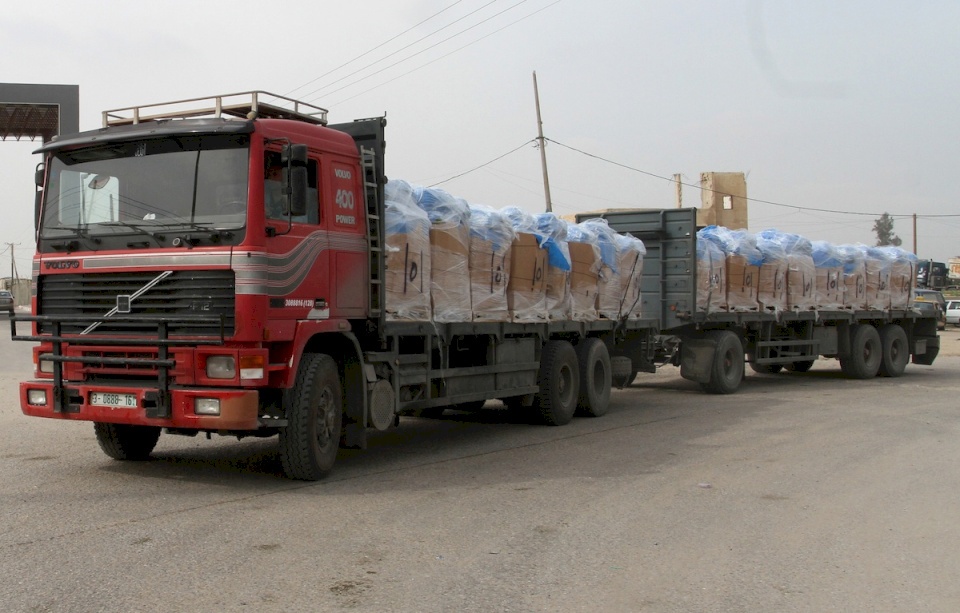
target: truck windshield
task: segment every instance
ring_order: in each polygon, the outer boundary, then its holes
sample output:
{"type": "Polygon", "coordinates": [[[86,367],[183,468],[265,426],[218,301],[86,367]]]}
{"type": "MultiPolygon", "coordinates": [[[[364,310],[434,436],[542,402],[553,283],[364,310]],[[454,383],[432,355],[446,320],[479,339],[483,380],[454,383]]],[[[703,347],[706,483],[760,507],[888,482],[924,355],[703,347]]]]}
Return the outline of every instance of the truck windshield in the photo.
{"type": "Polygon", "coordinates": [[[238,230],[244,227],[247,202],[249,139],[246,135],[191,135],[179,137],[114,143],[94,147],[56,152],[50,163],[49,179],[45,188],[40,234],[41,239],[57,239],[76,236],[90,237],[152,235],[161,231],[175,231],[180,227],[195,230],[238,230]]]}

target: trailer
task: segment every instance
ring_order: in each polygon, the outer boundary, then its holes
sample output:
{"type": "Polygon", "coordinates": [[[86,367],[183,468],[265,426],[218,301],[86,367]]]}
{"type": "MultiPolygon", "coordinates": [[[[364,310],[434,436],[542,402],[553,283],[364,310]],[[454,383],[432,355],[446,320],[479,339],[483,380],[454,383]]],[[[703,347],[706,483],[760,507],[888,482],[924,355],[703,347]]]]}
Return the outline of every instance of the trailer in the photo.
{"type": "MultiPolygon", "coordinates": [[[[646,247],[641,293],[644,316],[656,319],[659,324],[655,362],[680,366],[680,376],[698,383],[709,393],[732,393],[739,389],[747,364],[756,372],[773,374],[784,369],[795,372],[806,372],[818,358],[835,358],[846,376],[859,379],[902,376],[908,363],[931,365],[939,352],[936,318],[915,308],[875,310],[825,309],[742,312],[705,312],[697,309],[696,209],[610,211],[599,213],[617,232],[628,232],[642,239],[646,247]]],[[[584,213],[578,220],[594,216],[584,213]]]]}

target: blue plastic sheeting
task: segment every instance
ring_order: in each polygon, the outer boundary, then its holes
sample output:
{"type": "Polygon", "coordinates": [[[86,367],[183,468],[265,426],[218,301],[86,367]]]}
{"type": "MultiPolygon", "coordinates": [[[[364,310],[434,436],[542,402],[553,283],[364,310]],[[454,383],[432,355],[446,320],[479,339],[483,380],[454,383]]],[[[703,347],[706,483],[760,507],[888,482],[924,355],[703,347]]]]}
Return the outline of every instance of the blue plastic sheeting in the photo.
{"type": "Polygon", "coordinates": [[[731,230],[725,227],[712,225],[699,230],[697,234],[698,238],[714,242],[727,255],[736,255],[744,257],[748,265],[757,266],[763,264],[763,255],[757,246],[755,236],[744,230],[731,230]]]}
{"type": "Polygon", "coordinates": [[[468,223],[470,214],[469,204],[464,199],[455,197],[441,189],[416,186],[412,189],[414,199],[420,208],[427,212],[431,222],[444,224],[461,225],[468,223]]]}
{"type": "Polygon", "coordinates": [[[757,242],[759,248],[761,240],[770,243],[776,243],[782,246],[783,251],[788,255],[812,255],[812,244],[810,240],[800,235],[791,233],[781,232],[775,229],[767,229],[757,233],[757,242]]]}
{"type": "Polygon", "coordinates": [[[497,251],[505,249],[511,245],[515,237],[515,232],[509,221],[498,211],[483,205],[470,204],[470,235],[474,237],[491,242],[497,251]]]}
{"type": "Polygon", "coordinates": [[[549,265],[554,268],[565,271],[571,270],[572,266],[567,243],[567,223],[552,213],[543,213],[532,216],[537,233],[545,238],[540,245],[547,250],[549,265]]]}
{"type": "Polygon", "coordinates": [[[814,241],[812,244],[812,255],[815,267],[820,268],[839,268],[843,265],[843,261],[835,245],[826,241],[814,241]]]}
{"type": "Polygon", "coordinates": [[[417,205],[413,195],[413,188],[406,181],[389,181],[385,189],[385,230],[388,235],[403,234],[418,232],[429,233],[431,223],[427,213],[417,205]]]}
{"type": "Polygon", "coordinates": [[[604,219],[597,218],[584,220],[580,225],[587,228],[596,235],[596,244],[600,247],[601,262],[615,272],[619,272],[618,251],[616,239],[617,233],[609,227],[608,222],[604,219]]]}
{"type": "Polygon", "coordinates": [[[857,272],[864,263],[865,259],[865,252],[861,249],[862,245],[838,245],[836,249],[838,256],[842,263],[845,274],[852,274],[857,272]]]}

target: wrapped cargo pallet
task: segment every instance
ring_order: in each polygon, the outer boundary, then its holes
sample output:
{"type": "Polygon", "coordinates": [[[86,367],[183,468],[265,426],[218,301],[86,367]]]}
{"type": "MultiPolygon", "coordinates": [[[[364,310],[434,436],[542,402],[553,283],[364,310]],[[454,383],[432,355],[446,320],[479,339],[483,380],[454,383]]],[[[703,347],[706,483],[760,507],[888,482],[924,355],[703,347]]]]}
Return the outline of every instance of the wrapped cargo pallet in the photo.
{"type": "Polygon", "coordinates": [[[787,254],[784,242],[779,232],[775,230],[763,231],[756,236],[756,243],[762,257],[760,268],[758,291],[758,300],[762,310],[776,312],[784,310],[787,306],[787,289],[786,285],[787,273],[787,254]]]}
{"type": "Polygon", "coordinates": [[[396,320],[428,321],[432,318],[430,293],[430,221],[427,215],[415,202],[411,186],[404,181],[388,182],[385,191],[385,310],[387,319],[396,320]]]}
{"type": "Polygon", "coordinates": [[[643,259],[646,253],[645,246],[641,240],[632,236],[617,234],[618,258],[621,281],[621,296],[620,317],[628,319],[642,319],[642,307],[641,284],[643,272],[643,259]]]}
{"type": "Polygon", "coordinates": [[[866,308],[872,310],[884,310],[889,309],[891,304],[890,278],[894,256],[887,251],[878,247],[859,246],[864,254],[865,274],[865,296],[866,308]]]}
{"type": "Polygon", "coordinates": [[[744,230],[732,230],[718,226],[707,226],[701,230],[701,236],[716,243],[724,252],[726,261],[727,307],[729,311],[759,311],[758,291],[760,267],[762,260],[762,255],[756,247],[755,239],[744,230]]]}
{"type": "Polygon", "coordinates": [[[617,238],[617,233],[610,228],[607,221],[599,218],[584,220],[580,225],[586,228],[597,237],[596,242],[600,250],[601,258],[601,264],[598,277],[598,291],[597,311],[600,318],[613,319],[619,319],[623,297],[617,238]]]}
{"type": "Polygon", "coordinates": [[[511,321],[522,323],[532,323],[547,321],[546,293],[547,251],[541,246],[544,238],[539,234],[532,216],[517,207],[504,207],[500,212],[512,225],[516,233],[511,249],[510,262],[510,272],[507,290],[507,301],[511,321]]]}
{"type": "Polygon", "coordinates": [[[473,321],[509,321],[509,312],[507,300],[507,289],[511,267],[510,252],[515,233],[510,224],[499,212],[487,206],[470,204],[470,250],[469,263],[473,321]]]}
{"type": "Polygon", "coordinates": [[[434,188],[413,187],[413,194],[418,206],[426,212],[430,220],[431,272],[431,299],[434,320],[438,322],[468,322],[472,320],[472,312],[469,267],[469,221],[470,211],[468,203],[464,199],[454,197],[443,190],[434,188]]]}
{"type": "Polygon", "coordinates": [[[816,308],[815,286],[816,278],[816,271],[812,255],[812,243],[806,238],[796,234],[766,230],[758,234],[758,246],[760,240],[759,236],[773,238],[782,245],[786,255],[787,270],[786,277],[786,308],[790,310],[810,310],[816,308]]]}
{"type": "Polygon", "coordinates": [[[726,299],[726,264],[725,255],[719,245],[714,241],[701,236],[702,230],[698,232],[696,244],[697,280],[696,298],[698,311],[712,313],[727,310],[726,299]]]}
{"type": "Polygon", "coordinates": [[[589,321],[596,320],[598,316],[597,307],[599,273],[602,265],[600,249],[598,245],[596,235],[580,224],[569,224],[567,230],[568,244],[571,260],[570,293],[571,299],[571,319],[578,321],[589,321]]]}
{"type": "Polygon", "coordinates": [[[818,309],[834,310],[843,308],[843,277],[844,273],[843,262],[835,246],[826,241],[813,241],[812,246],[812,256],[816,274],[815,291],[815,304],[818,309]]]}
{"type": "Polygon", "coordinates": [[[567,223],[551,213],[544,213],[533,216],[539,233],[546,237],[543,246],[547,251],[548,261],[546,279],[546,305],[548,317],[552,321],[569,319],[571,315],[571,307],[572,303],[569,288],[570,282],[571,260],[569,248],[567,242],[567,223]]]}
{"type": "Polygon", "coordinates": [[[865,308],[866,303],[864,252],[856,245],[838,245],[836,249],[843,266],[843,298],[842,303],[844,308],[850,310],[861,310],[865,308]]]}
{"type": "Polygon", "coordinates": [[[915,254],[896,247],[884,247],[891,255],[892,261],[890,279],[891,308],[898,309],[908,308],[911,302],[917,273],[917,258],[915,254]]]}

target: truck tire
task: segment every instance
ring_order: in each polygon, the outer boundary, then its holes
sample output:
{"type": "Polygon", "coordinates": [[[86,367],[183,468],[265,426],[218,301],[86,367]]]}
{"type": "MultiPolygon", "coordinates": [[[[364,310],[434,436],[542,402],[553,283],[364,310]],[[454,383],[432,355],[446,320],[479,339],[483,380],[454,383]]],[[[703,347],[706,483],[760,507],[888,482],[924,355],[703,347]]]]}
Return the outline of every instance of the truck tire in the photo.
{"type": "Polygon", "coordinates": [[[900,325],[891,323],[884,326],[879,330],[880,342],[882,350],[882,356],[878,374],[884,377],[900,377],[904,372],[910,356],[908,340],[906,333],[900,325]]]}
{"type": "Polygon", "coordinates": [[[708,393],[719,394],[730,394],[736,392],[743,378],[744,372],[744,352],[742,342],[737,334],[728,330],[715,330],[706,332],[706,338],[714,341],[716,346],[712,363],[709,382],[701,384],[702,388],[708,393]]]}
{"type": "Polygon", "coordinates": [[[611,380],[612,374],[609,353],[605,344],[599,338],[586,338],[576,346],[576,352],[579,365],[579,384],[580,390],[577,414],[593,417],[603,416],[608,410],[611,393],[611,380]]]}
{"type": "Polygon", "coordinates": [[[116,460],[141,461],[147,459],[155,447],[161,434],[161,427],[141,426],[95,422],[94,429],[99,446],[106,455],[116,460]]]}
{"type": "Polygon", "coordinates": [[[800,373],[807,372],[811,369],[815,362],[815,360],[807,360],[803,361],[799,361],[787,364],[785,367],[788,371],[793,372],[798,372],[800,373]]]}
{"type": "Polygon", "coordinates": [[[284,393],[284,404],[288,425],[280,431],[279,442],[281,464],[286,475],[293,479],[315,481],[329,473],[334,465],[339,448],[343,415],[343,398],[337,365],[330,356],[321,354],[304,354],[293,387],[284,393]]]}
{"type": "Polygon", "coordinates": [[[869,324],[858,324],[851,327],[850,336],[850,354],[840,356],[841,369],[849,377],[857,379],[869,379],[875,377],[878,373],[883,353],[879,334],[876,328],[869,324]]]}
{"type": "Polygon", "coordinates": [[[535,406],[543,423],[554,426],[565,425],[570,422],[576,409],[579,396],[579,370],[576,351],[568,341],[552,340],[544,344],[542,352],[538,377],[539,391],[536,397],[535,406]]]}

